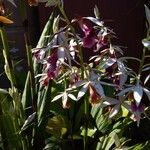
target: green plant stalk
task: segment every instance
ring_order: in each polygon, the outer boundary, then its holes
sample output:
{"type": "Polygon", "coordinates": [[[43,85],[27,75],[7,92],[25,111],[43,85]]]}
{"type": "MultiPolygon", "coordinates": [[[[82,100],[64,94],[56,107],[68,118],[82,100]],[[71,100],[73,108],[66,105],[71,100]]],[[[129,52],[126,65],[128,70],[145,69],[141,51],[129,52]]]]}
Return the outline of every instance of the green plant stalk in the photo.
{"type": "Polygon", "coordinates": [[[1,103],[0,101],[0,119],[1,117],[0,122],[0,131],[2,140],[3,146],[5,150],[9,150],[9,144],[7,138],[6,132],[4,126],[3,119],[3,115],[1,103]]]}
{"type": "Polygon", "coordinates": [[[27,58],[28,64],[28,68],[30,77],[31,91],[32,100],[33,112],[36,112],[37,110],[36,94],[35,82],[34,75],[33,63],[31,50],[31,46],[29,45],[27,33],[24,34],[26,49],[27,58]]]}
{"type": "MultiPolygon", "coordinates": [[[[6,70],[5,71],[8,78],[10,80],[12,92],[14,93],[11,94],[15,94],[14,91],[13,91],[17,85],[16,81],[15,76],[13,65],[10,57],[9,50],[9,46],[7,38],[6,31],[4,27],[0,27],[0,33],[1,37],[4,50],[3,53],[4,53],[5,63],[6,70]]],[[[15,121],[14,126],[16,131],[19,131],[20,130],[19,125],[18,119],[15,119],[15,121]]],[[[22,117],[23,112],[22,114],[23,110],[21,110],[21,105],[19,108],[18,106],[16,110],[14,107],[16,114],[16,118],[18,115],[17,111],[18,112],[19,112],[22,117]]],[[[15,108],[17,104],[17,103],[14,97],[11,98],[13,98],[14,106],[15,108]]],[[[24,144],[23,140],[22,143],[23,144],[24,144]]],[[[23,117],[19,118],[22,119],[22,118],[23,117]]],[[[5,143],[4,145],[6,145],[5,143]]],[[[17,100],[18,102],[18,99],[17,100]]]]}
{"type": "Polygon", "coordinates": [[[140,63],[138,74],[138,80],[140,80],[141,76],[144,63],[145,59],[146,52],[146,48],[143,48],[143,52],[142,57],[140,63]]]}
{"type": "Polygon", "coordinates": [[[5,28],[4,27],[0,27],[0,35],[1,37],[4,50],[5,57],[4,55],[5,58],[6,56],[5,60],[5,64],[7,68],[8,69],[6,73],[8,77],[8,79],[9,79],[11,83],[11,87],[15,87],[17,85],[15,77],[15,73],[14,72],[12,63],[9,52],[9,48],[8,44],[9,46],[8,42],[5,28]]]}
{"type": "MultiPolygon", "coordinates": [[[[63,6],[59,5],[58,6],[61,13],[65,19],[67,24],[70,28],[75,38],[75,42],[76,41],[79,52],[80,58],[81,70],[81,74],[83,80],[84,78],[84,63],[82,50],[80,46],[76,35],[75,32],[74,28],[72,27],[71,23],[68,18],[63,8],[63,6]]],[[[89,114],[88,106],[88,102],[86,98],[84,98],[84,105],[85,121],[85,125],[84,140],[84,150],[88,149],[87,148],[88,142],[88,135],[87,137],[88,131],[88,120],[87,122],[88,118],[88,112],[89,114]]]]}

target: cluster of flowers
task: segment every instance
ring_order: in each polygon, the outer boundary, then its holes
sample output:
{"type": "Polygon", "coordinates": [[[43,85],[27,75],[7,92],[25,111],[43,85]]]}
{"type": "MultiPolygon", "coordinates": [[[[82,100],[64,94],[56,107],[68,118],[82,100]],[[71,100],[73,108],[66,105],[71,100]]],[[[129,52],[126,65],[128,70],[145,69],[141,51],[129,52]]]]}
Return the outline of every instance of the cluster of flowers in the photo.
{"type": "Polygon", "coordinates": [[[42,73],[37,75],[37,77],[40,77],[40,82],[43,86],[47,86],[50,80],[52,80],[63,87],[62,91],[58,95],[54,97],[52,101],[62,99],[62,104],[64,108],[70,108],[70,104],[69,102],[71,99],[77,101],[84,97],[86,93],[89,98],[89,102],[93,105],[100,104],[100,107],[104,107],[108,106],[111,108],[109,117],[112,118],[118,113],[120,109],[127,109],[132,115],[134,119],[139,123],[141,116],[145,108],[142,100],[144,92],[150,100],[150,92],[147,88],[142,85],[138,76],[134,73],[124,64],[125,60],[121,48],[111,43],[111,39],[115,37],[115,34],[111,30],[104,26],[104,22],[103,22],[96,18],[92,17],[79,17],[79,18],[72,20],[71,24],[55,32],[53,37],[46,47],[42,48],[40,47],[33,49],[33,54],[36,62],[42,64],[43,68],[42,73]],[[112,97],[107,96],[107,91],[104,90],[104,86],[107,87],[112,87],[113,91],[112,97]],[[75,31],[73,27],[77,25],[83,34],[83,36],[75,31]],[[92,55],[87,62],[84,59],[89,51],[92,55]],[[127,79],[131,77],[131,75],[135,79],[133,83],[128,83],[127,79]]]}

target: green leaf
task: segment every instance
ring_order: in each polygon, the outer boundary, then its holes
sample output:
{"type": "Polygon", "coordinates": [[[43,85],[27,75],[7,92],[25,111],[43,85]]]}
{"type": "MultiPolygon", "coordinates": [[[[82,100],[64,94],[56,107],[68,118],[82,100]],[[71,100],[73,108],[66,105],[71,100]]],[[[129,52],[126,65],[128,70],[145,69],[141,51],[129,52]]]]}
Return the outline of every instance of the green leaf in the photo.
{"type": "Polygon", "coordinates": [[[47,86],[43,96],[43,99],[40,99],[41,101],[38,106],[38,113],[37,111],[38,115],[38,121],[39,127],[41,125],[43,121],[47,118],[48,114],[49,114],[50,106],[51,100],[50,102],[51,96],[51,81],[48,86],[48,88],[47,86]]]}
{"type": "Polygon", "coordinates": [[[47,44],[48,41],[47,36],[50,36],[50,32],[51,34],[53,29],[54,13],[51,13],[51,14],[44,28],[39,40],[37,46],[35,47],[40,48],[46,46],[47,46],[48,42],[47,44]]]}
{"type": "Polygon", "coordinates": [[[56,137],[61,137],[66,134],[67,130],[67,127],[65,121],[63,117],[59,115],[60,116],[55,116],[49,119],[48,121],[48,125],[46,127],[47,131],[56,137]]]}
{"type": "Polygon", "coordinates": [[[31,93],[30,79],[30,75],[29,72],[28,72],[26,80],[25,85],[23,92],[21,101],[23,106],[23,108],[24,110],[29,107],[32,106],[31,93]]]}

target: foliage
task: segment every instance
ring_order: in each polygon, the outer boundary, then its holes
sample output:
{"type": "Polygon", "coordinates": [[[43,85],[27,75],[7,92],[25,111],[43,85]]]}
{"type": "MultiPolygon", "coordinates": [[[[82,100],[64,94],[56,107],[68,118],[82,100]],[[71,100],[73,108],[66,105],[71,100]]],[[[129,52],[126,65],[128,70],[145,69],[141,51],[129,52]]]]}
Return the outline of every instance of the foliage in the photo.
{"type": "MultiPolygon", "coordinates": [[[[149,144],[149,140],[142,143],[134,143],[130,137],[125,134],[133,124],[133,120],[137,122],[138,127],[141,120],[149,117],[148,111],[150,107],[144,103],[144,96],[150,100],[150,93],[148,85],[150,76],[148,73],[150,68],[147,62],[150,44],[149,40],[150,36],[149,23],[147,26],[147,37],[142,41],[143,45],[142,58],[123,57],[123,51],[119,46],[113,45],[112,40],[115,36],[112,30],[105,26],[105,24],[99,17],[98,7],[94,8],[95,17],[78,17],[70,21],[65,13],[63,1],[57,0],[28,0],[29,6],[37,6],[39,2],[44,2],[48,8],[49,5],[59,9],[60,13],[58,16],[55,12],[52,12],[42,33],[36,48],[31,48],[28,37],[28,33],[25,31],[25,38],[27,58],[28,71],[24,85],[24,89],[19,89],[16,77],[14,66],[9,53],[9,46],[5,26],[14,22],[7,18],[3,9],[2,10],[0,18],[1,25],[0,32],[3,48],[3,55],[5,62],[4,66],[5,72],[10,83],[9,89],[0,89],[0,145],[1,149],[21,149],[25,150],[38,148],[47,150],[76,149],[85,149],[107,150],[112,149],[116,150],[123,149],[146,149],[149,144]],[[138,62],[139,66],[138,72],[133,71],[133,69],[128,67],[127,60],[129,59],[138,62]],[[146,73],[144,80],[142,75],[146,73]]],[[[9,1],[21,10],[22,18],[22,23],[28,18],[24,7],[26,2],[22,0],[17,5],[13,0],[9,1]]],[[[150,11],[145,5],[148,23],[150,11]]],[[[2,2],[0,5],[5,6],[2,2]]]]}

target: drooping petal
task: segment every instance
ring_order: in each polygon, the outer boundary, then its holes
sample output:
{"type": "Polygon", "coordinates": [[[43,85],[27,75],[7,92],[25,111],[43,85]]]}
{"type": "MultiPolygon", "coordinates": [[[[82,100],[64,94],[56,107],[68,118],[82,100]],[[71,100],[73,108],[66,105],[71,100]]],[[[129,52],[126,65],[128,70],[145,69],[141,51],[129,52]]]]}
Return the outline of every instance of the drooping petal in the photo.
{"type": "Polygon", "coordinates": [[[105,98],[105,96],[103,88],[100,83],[101,82],[91,82],[91,84],[95,89],[98,94],[103,98],[105,98]]]}
{"type": "Polygon", "coordinates": [[[114,98],[108,97],[106,97],[104,102],[102,103],[107,106],[119,104],[120,102],[120,101],[114,98]]]}
{"type": "Polygon", "coordinates": [[[90,85],[89,87],[90,99],[90,103],[93,104],[98,104],[100,102],[101,98],[101,96],[97,94],[96,90],[95,89],[95,88],[90,85]]]}
{"type": "Polygon", "coordinates": [[[115,116],[119,111],[120,109],[120,105],[115,105],[112,109],[109,115],[109,118],[111,118],[115,116]]]}
{"type": "Polygon", "coordinates": [[[127,88],[118,93],[117,96],[122,96],[128,92],[132,92],[134,88],[135,87],[130,87],[128,88],[127,88]]]}
{"type": "Polygon", "coordinates": [[[136,104],[138,107],[140,103],[143,95],[143,87],[141,85],[137,84],[134,89],[133,95],[136,102],[136,104]]]}
{"type": "Polygon", "coordinates": [[[80,90],[77,97],[77,100],[81,99],[83,97],[87,91],[89,84],[89,82],[87,82],[80,90]]]}

